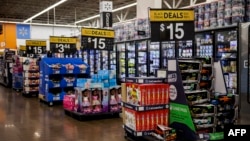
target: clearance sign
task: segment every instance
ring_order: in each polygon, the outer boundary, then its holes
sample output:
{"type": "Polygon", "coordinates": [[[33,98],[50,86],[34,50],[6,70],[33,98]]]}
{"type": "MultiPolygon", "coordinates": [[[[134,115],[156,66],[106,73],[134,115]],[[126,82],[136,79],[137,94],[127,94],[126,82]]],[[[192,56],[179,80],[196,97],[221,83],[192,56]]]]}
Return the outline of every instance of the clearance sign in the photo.
{"type": "Polygon", "coordinates": [[[151,41],[169,41],[188,40],[193,40],[194,36],[194,10],[188,9],[173,9],[169,10],[155,9],[150,9],[149,14],[151,25],[151,41]]]}
{"type": "Polygon", "coordinates": [[[89,28],[82,28],[81,33],[82,37],[81,41],[83,49],[84,50],[88,49],[93,50],[113,50],[114,40],[115,34],[114,30],[103,29],[89,28]]]}

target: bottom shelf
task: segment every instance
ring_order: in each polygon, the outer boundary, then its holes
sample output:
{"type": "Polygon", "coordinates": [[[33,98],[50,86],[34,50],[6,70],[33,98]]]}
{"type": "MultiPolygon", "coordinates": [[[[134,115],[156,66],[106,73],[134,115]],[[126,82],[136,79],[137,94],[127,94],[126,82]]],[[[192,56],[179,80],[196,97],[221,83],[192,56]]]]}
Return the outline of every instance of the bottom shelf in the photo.
{"type": "Polygon", "coordinates": [[[154,131],[134,131],[134,130],[130,128],[125,125],[123,125],[124,131],[125,129],[125,134],[124,138],[129,141],[160,141],[160,140],[155,138],[155,137],[149,135],[154,131]]]}
{"type": "Polygon", "coordinates": [[[118,118],[120,117],[120,113],[122,112],[112,112],[98,113],[94,113],[88,114],[80,113],[78,112],[65,109],[64,110],[65,114],[73,118],[81,121],[84,120],[91,120],[98,119],[113,118],[118,118]]]}

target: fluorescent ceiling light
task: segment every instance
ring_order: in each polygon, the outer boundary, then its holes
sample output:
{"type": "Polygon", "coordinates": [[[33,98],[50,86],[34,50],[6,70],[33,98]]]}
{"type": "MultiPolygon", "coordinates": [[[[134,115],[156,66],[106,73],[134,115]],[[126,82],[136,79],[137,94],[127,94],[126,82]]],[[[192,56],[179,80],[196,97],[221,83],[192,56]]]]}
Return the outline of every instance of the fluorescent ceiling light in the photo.
{"type": "Polygon", "coordinates": [[[63,3],[67,1],[68,0],[62,0],[52,5],[40,12],[31,17],[24,21],[24,23],[26,23],[37,17],[50,10],[63,3]]]}
{"type": "MultiPolygon", "coordinates": [[[[114,12],[121,11],[121,10],[129,8],[137,5],[137,2],[127,5],[124,6],[113,10],[111,11],[114,12]]],[[[98,15],[93,16],[82,20],[76,21],[75,24],[76,24],[90,20],[100,17],[99,13],[98,15]]]]}

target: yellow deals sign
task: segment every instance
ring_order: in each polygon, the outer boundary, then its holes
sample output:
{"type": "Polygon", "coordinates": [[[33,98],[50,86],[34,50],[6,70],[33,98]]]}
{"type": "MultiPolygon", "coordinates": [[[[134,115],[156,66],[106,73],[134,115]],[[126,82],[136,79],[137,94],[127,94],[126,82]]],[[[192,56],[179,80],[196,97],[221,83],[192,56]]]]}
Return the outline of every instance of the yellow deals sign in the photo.
{"type": "Polygon", "coordinates": [[[26,46],[46,46],[46,41],[36,40],[26,40],[26,46]]]}
{"type": "Polygon", "coordinates": [[[26,46],[22,45],[20,45],[19,50],[21,50],[25,51],[26,50],[26,46]]]}
{"type": "Polygon", "coordinates": [[[81,29],[82,36],[98,37],[109,38],[114,38],[115,35],[114,30],[97,29],[92,28],[82,28],[82,31],[81,29]]]}
{"type": "Polygon", "coordinates": [[[170,22],[179,21],[194,21],[194,10],[188,9],[174,9],[176,10],[171,9],[167,10],[157,9],[150,9],[150,21],[153,22],[159,22],[172,21],[170,22]]]}
{"type": "Polygon", "coordinates": [[[74,37],[60,37],[50,36],[50,43],[61,43],[76,44],[77,43],[77,39],[74,37]]]}

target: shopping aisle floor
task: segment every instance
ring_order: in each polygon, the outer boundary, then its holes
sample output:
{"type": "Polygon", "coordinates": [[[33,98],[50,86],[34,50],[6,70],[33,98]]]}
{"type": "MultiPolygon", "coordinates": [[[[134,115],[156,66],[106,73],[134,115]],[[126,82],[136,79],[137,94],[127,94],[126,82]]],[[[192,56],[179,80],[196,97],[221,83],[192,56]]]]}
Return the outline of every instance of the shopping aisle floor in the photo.
{"type": "Polygon", "coordinates": [[[0,86],[0,141],[126,141],[124,138],[124,131],[122,127],[122,118],[103,119],[99,120],[81,121],[76,120],[66,115],[65,114],[62,106],[56,105],[52,107],[49,107],[45,104],[39,102],[37,98],[28,98],[24,97],[13,90],[0,86]]]}

